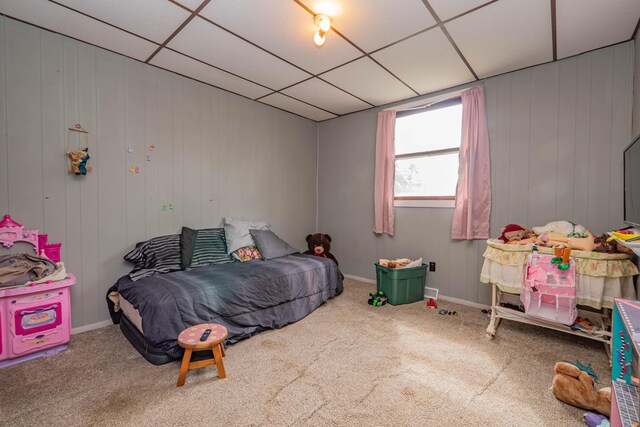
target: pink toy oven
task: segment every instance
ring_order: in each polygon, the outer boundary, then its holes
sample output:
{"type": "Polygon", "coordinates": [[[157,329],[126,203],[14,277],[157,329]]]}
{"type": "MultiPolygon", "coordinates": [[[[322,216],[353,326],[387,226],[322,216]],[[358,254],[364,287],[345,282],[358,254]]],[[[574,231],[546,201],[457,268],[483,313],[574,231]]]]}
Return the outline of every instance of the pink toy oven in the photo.
{"type": "MultiPolygon", "coordinates": [[[[70,288],[77,281],[71,273],[64,280],[52,281],[9,289],[0,289],[0,368],[36,358],[54,354],[66,348],[70,339],[71,329],[70,288]]],[[[0,243],[6,247],[11,247],[15,241],[27,241],[35,246],[34,250],[38,253],[38,230],[24,230],[22,226],[6,216],[0,223],[0,243]]]]}
{"type": "Polygon", "coordinates": [[[558,264],[551,263],[553,255],[540,255],[535,252],[529,258],[523,292],[521,294],[521,300],[524,305],[526,314],[532,316],[572,326],[577,316],[576,304],[577,302],[575,282],[575,260],[570,259],[569,269],[563,271],[558,268],[558,264]]]}

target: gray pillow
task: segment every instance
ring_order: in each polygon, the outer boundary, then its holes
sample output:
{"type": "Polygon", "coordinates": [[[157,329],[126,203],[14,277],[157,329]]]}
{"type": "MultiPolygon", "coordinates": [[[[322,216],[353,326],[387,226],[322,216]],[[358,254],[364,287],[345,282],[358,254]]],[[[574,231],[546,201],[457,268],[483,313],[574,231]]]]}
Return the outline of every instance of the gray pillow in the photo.
{"type": "Polygon", "coordinates": [[[269,260],[300,252],[298,250],[292,247],[286,242],[281,239],[274,233],[270,230],[262,230],[250,229],[249,231],[259,251],[264,259],[269,260]]]}
{"type": "Polygon", "coordinates": [[[227,247],[227,253],[231,254],[232,253],[243,247],[250,246],[255,244],[249,232],[250,229],[267,230],[270,228],[266,222],[262,221],[250,221],[225,217],[223,222],[225,231],[227,247]]]}

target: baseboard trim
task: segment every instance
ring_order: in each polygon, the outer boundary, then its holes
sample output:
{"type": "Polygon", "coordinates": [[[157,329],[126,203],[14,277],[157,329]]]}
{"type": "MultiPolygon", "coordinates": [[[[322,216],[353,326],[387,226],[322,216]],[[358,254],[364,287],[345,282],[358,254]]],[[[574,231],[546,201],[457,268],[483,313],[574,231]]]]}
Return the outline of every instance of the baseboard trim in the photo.
{"type": "Polygon", "coordinates": [[[486,309],[490,307],[489,305],[484,305],[479,303],[466,300],[447,296],[443,295],[441,295],[437,298],[440,300],[446,301],[475,308],[482,309],[486,309]]]}
{"type": "Polygon", "coordinates": [[[375,280],[367,279],[362,277],[349,274],[344,274],[344,277],[350,279],[359,281],[371,284],[376,284],[376,282],[375,280]]]}
{"type": "MultiPolygon", "coordinates": [[[[482,309],[489,308],[488,304],[487,306],[479,303],[457,298],[444,295],[439,295],[438,300],[441,300],[459,304],[475,308],[482,309]]],[[[370,284],[376,284],[376,281],[371,279],[349,274],[344,274],[344,277],[350,279],[370,284]]]]}
{"type": "Polygon", "coordinates": [[[114,323],[110,320],[104,320],[106,321],[102,321],[87,325],[74,328],[72,328],[72,332],[71,330],[72,335],[90,331],[102,328],[108,326],[112,325],[114,323]]]}

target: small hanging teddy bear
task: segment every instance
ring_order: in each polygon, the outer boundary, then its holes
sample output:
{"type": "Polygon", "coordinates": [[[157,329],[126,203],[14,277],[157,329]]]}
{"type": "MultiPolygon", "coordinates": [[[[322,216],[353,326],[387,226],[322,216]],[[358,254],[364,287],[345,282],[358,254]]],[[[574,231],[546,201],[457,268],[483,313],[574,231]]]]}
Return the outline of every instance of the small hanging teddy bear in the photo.
{"type": "Polygon", "coordinates": [[[68,171],[73,173],[76,175],[86,175],[88,171],[92,169],[91,166],[88,166],[87,163],[90,158],[88,147],[86,148],[75,152],[69,151],[67,153],[71,165],[68,171]]]}

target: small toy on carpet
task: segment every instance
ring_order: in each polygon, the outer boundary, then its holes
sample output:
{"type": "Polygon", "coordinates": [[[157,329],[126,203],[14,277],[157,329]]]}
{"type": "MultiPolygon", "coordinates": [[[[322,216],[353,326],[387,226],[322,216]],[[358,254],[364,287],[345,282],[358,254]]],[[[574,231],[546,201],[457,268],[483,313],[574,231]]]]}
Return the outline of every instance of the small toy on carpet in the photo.
{"type": "Polygon", "coordinates": [[[591,332],[598,329],[599,328],[596,328],[594,324],[589,321],[589,319],[578,317],[577,317],[574,323],[571,327],[572,330],[576,330],[586,332],[591,332]]]}
{"type": "Polygon", "coordinates": [[[457,311],[450,311],[445,309],[441,309],[438,313],[438,314],[443,315],[449,315],[458,316],[458,315],[457,311]]]}
{"type": "Polygon", "coordinates": [[[426,304],[428,308],[431,308],[436,309],[437,307],[437,303],[433,298],[429,298],[429,299],[426,304]]]}
{"type": "Polygon", "coordinates": [[[369,295],[370,297],[368,301],[368,304],[373,306],[376,307],[382,306],[386,304],[388,300],[383,291],[379,291],[370,293],[369,295]]]}
{"type": "Polygon", "coordinates": [[[483,317],[490,318],[492,314],[492,309],[490,308],[488,309],[482,309],[480,310],[483,317]]]}
{"type": "Polygon", "coordinates": [[[605,416],[601,414],[594,412],[588,412],[584,414],[584,420],[586,424],[590,427],[610,427],[610,423],[609,419],[605,416]]]}

